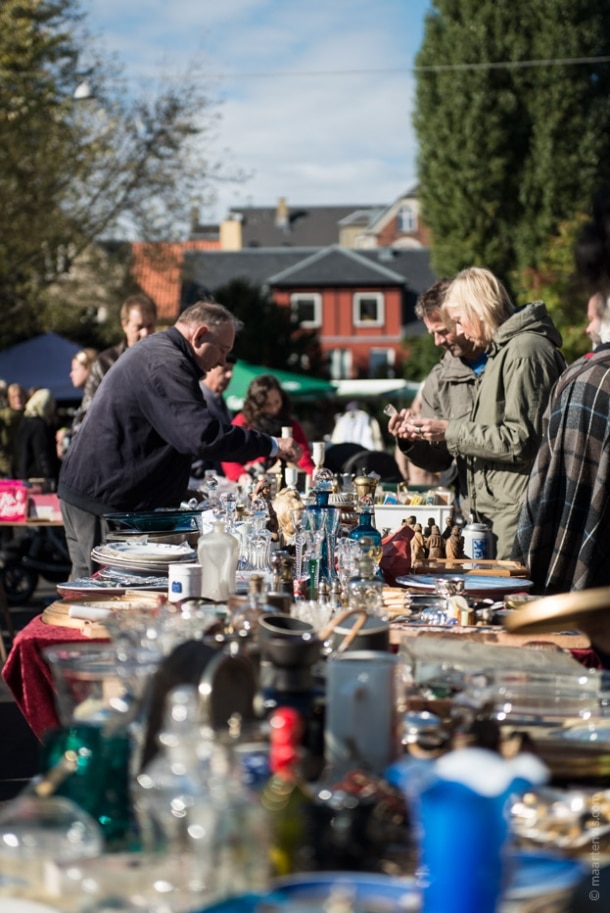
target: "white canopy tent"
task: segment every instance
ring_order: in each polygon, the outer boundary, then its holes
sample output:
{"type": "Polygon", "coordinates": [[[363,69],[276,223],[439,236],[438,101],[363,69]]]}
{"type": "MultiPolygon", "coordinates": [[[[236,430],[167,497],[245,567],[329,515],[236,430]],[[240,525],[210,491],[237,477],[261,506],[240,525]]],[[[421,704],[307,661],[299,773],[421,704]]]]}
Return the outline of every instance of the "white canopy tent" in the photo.
{"type": "Polygon", "coordinates": [[[419,382],[408,381],[403,378],[395,378],[393,379],[371,379],[339,380],[331,381],[336,391],[336,396],[343,399],[352,400],[381,397],[411,401],[414,399],[421,385],[419,382]]]}

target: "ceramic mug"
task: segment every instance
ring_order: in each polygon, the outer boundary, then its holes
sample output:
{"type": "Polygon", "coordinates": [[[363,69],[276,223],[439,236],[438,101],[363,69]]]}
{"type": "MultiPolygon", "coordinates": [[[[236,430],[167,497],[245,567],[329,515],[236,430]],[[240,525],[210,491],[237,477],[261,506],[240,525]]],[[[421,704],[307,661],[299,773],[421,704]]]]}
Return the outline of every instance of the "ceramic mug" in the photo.
{"type": "Polygon", "coordinates": [[[168,570],[168,599],[170,603],[180,602],[185,599],[200,599],[202,596],[202,568],[200,564],[196,563],[170,563],[168,570]]]}
{"type": "Polygon", "coordinates": [[[375,650],[357,650],[329,656],[326,662],[326,690],[325,755],[329,763],[343,766],[348,763],[358,766],[363,764],[374,772],[382,772],[398,755],[397,695],[397,667],[400,661],[397,655],[375,650]]]}

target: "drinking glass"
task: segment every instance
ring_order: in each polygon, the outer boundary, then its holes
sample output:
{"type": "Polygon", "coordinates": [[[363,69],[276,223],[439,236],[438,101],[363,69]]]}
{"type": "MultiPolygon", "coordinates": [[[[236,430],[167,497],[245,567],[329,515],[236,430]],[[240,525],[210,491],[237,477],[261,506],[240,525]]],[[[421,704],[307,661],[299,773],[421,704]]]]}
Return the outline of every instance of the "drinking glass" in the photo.
{"type": "Polygon", "coordinates": [[[347,584],[350,578],[356,575],[358,571],[358,559],[361,554],[361,550],[360,541],[346,537],[342,537],[337,540],[335,552],[336,569],[340,580],[343,593],[347,592],[347,584]]]}

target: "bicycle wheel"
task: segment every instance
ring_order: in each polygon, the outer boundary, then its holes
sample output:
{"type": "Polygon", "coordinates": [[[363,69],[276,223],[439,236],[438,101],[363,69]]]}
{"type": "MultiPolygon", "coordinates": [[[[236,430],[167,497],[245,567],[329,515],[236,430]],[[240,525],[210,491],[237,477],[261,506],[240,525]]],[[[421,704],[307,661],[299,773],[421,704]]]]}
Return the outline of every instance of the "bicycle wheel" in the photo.
{"type": "Polygon", "coordinates": [[[38,575],[35,571],[25,568],[19,564],[6,566],[0,570],[0,575],[7,599],[8,605],[21,605],[27,602],[31,598],[35,591],[38,583],[38,575]]]}

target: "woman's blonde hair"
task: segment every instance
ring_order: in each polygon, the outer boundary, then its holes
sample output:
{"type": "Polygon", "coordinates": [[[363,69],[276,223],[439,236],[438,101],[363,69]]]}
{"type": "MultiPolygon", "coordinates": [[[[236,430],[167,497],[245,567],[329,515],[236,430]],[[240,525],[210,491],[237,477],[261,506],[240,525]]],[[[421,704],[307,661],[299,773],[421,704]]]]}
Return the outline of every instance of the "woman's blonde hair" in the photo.
{"type": "Polygon", "coordinates": [[[92,348],[84,348],[78,352],[73,356],[73,360],[76,360],[83,368],[89,369],[93,363],[97,356],[97,350],[92,348]]]}
{"type": "Polygon", "coordinates": [[[35,391],[29,398],[26,403],[24,411],[24,415],[28,417],[39,417],[50,423],[55,414],[56,402],[50,390],[46,388],[42,388],[35,391]]]}
{"type": "Polygon", "coordinates": [[[463,270],[456,275],[447,289],[441,311],[450,321],[452,320],[447,311],[451,307],[480,327],[481,340],[484,344],[489,345],[498,329],[515,311],[515,307],[501,281],[488,269],[477,267],[472,267],[463,270]]]}

